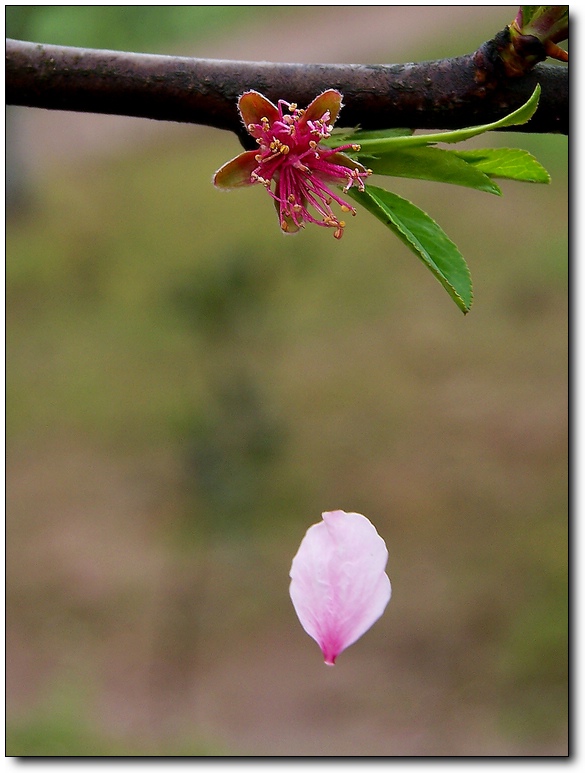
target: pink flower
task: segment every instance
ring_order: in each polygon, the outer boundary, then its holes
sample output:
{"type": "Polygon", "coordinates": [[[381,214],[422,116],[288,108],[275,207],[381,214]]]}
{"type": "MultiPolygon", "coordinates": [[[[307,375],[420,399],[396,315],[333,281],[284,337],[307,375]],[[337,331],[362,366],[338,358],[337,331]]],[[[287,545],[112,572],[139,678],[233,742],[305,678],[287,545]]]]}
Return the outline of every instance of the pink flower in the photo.
{"type": "Polygon", "coordinates": [[[231,189],[261,183],[275,201],[281,228],[286,233],[296,232],[307,222],[335,229],[334,237],[341,238],[345,224],[333,211],[331,205],[335,201],[343,212],[355,215],[356,210],[328,186],[341,185],[346,192],[355,183],[360,190],[364,190],[364,179],[372,173],[340,151],[347,150],[359,150],[359,145],[344,145],[332,150],[318,143],[330,137],[334,123],[342,106],[342,96],[338,91],[328,90],[315,98],[305,110],[299,109],[296,104],[279,100],[278,107],[257,91],[248,91],[240,97],[238,105],[240,114],[247,130],[259,145],[258,149],[242,153],[221,167],[214,176],[214,184],[221,188],[231,189]]]}
{"type": "Polygon", "coordinates": [[[322,513],[323,521],[309,528],[292,563],[290,593],[293,604],[303,628],[320,645],[326,665],[334,665],[337,656],[365,633],[382,614],[391,596],[391,584],[385,571],[388,555],[385,543],[369,520],[361,514],[338,511],[322,513]]]}

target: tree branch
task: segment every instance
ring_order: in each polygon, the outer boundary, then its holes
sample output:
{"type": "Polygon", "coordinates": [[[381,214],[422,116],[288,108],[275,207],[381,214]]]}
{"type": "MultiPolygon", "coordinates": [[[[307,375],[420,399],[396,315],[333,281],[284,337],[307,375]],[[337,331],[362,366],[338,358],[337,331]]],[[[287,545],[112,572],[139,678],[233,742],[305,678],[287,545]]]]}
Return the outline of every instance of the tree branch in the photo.
{"type": "Polygon", "coordinates": [[[305,105],[326,88],[337,88],[344,96],[345,107],[341,113],[338,126],[360,126],[365,129],[404,127],[415,129],[449,129],[495,121],[525,102],[538,82],[543,87],[539,109],[529,123],[517,128],[521,132],[568,133],[568,73],[567,68],[540,64],[523,77],[508,77],[499,57],[508,29],[483,45],[474,54],[431,62],[387,65],[337,64],[291,64],[203,59],[64,47],[11,40],[6,40],[6,102],[10,104],[51,109],[124,115],[198,124],[234,131],[244,141],[245,133],[237,111],[237,97],[246,90],[256,89],[274,101],[282,98],[305,105]]]}

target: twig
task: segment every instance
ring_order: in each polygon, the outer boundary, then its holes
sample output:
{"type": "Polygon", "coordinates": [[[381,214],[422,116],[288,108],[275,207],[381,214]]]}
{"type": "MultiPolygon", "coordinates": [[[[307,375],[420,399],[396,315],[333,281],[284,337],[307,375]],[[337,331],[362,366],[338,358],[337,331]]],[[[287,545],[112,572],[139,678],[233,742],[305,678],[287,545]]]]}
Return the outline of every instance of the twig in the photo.
{"type": "Polygon", "coordinates": [[[517,129],[524,132],[568,133],[568,70],[564,67],[539,64],[527,75],[511,79],[502,70],[495,39],[482,45],[474,54],[431,62],[385,65],[341,64],[291,64],[202,59],[54,46],[7,39],[6,44],[6,103],[48,109],[115,114],[206,125],[236,132],[243,140],[243,129],[235,106],[241,92],[254,88],[273,100],[284,98],[302,105],[310,102],[318,93],[330,87],[342,92],[345,105],[337,125],[377,128],[449,129],[497,120],[527,100],[538,81],[542,88],[541,103],[533,120],[517,129]]]}

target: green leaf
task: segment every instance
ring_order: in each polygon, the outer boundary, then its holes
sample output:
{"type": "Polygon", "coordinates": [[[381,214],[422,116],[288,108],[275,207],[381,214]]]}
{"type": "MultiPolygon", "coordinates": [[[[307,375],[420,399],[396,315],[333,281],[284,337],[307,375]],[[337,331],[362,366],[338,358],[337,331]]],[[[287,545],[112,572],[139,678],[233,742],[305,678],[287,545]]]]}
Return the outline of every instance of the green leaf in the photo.
{"type": "Polygon", "coordinates": [[[466,263],[460,252],[435,221],[428,215],[410,202],[393,193],[377,187],[367,185],[364,192],[352,187],[347,194],[363,206],[398,236],[400,240],[416,254],[444,287],[464,314],[471,308],[473,297],[470,273],[466,263]]]}
{"type": "MultiPolygon", "coordinates": [[[[338,147],[340,143],[355,142],[357,136],[362,137],[366,137],[369,139],[378,139],[383,138],[409,136],[414,133],[414,129],[409,129],[397,128],[380,130],[362,131],[357,127],[354,128],[334,128],[330,138],[321,140],[320,144],[333,148],[338,147]]],[[[344,151],[352,156],[354,154],[350,151],[344,151]]]]}
{"type": "Polygon", "coordinates": [[[478,149],[463,151],[452,151],[456,156],[470,164],[477,170],[488,176],[535,183],[550,183],[550,176],[546,169],[526,150],[515,148],[495,148],[491,149],[478,149]]]}
{"type": "Polygon", "coordinates": [[[383,139],[397,137],[410,136],[414,133],[414,129],[399,128],[395,128],[375,130],[366,130],[362,131],[358,127],[349,130],[345,129],[333,129],[332,138],[328,140],[322,140],[323,144],[334,144],[333,141],[335,138],[339,139],[340,137],[350,139],[357,138],[370,140],[379,139],[383,139]]]}
{"type": "Polygon", "coordinates": [[[368,158],[368,167],[376,174],[436,181],[464,186],[491,193],[501,195],[499,187],[491,181],[483,169],[479,169],[477,164],[471,163],[454,152],[431,147],[422,147],[418,148],[405,148],[376,157],[368,158]]]}
{"type": "Polygon", "coordinates": [[[504,118],[488,124],[450,131],[420,135],[404,136],[369,139],[358,132],[351,139],[362,146],[357,158],[367,163],[368,157],[400,148],[430,145],[438,142],[457,143],[496,129],[500,129],[525,123],[532,117],[537,108],[541,89],[538,83],[532,95],[524,105],[504,118]]]}

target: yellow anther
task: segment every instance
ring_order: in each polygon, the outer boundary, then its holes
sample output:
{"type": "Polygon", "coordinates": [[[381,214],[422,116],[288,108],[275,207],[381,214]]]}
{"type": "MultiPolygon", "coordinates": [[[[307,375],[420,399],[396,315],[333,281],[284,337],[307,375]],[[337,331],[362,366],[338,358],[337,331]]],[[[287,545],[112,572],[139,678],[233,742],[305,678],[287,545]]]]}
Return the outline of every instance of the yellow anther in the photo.
{"type": "Polygon", "coordinates": [[[295,103],[291,103],[289,106],[289,111],[291,111],[291,112],[297,109],[297,104],[295,103]]]}
{"type": "Polygon", "coordinates": [[[259,175],[258,174],[257,172],[253,171],[250,176],[253,181],[258,182],[266,186],[267,187],[269,187],[270,183],[270,181],[266,179],[259,175]]]}
{"type": "Polygon", "coordinates": [[[351,146],[354,151],[360,151],[361,149],[361,145],[357,144],[354,144],[351,146]]]}
{"type": "Polygon", "coordinates": [[[270,144],[270,148],[275,154],[280,153],[287,155],[290,151],[290,147],[281,142],[279,139],[275,138],[270,144]]]}
{"type": "Polygon", "coordinates": [[[353,210],[349,207],[345,205],[341,205],[341,210],[344,212],[349,212],[353,210]]]}

